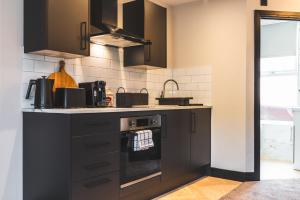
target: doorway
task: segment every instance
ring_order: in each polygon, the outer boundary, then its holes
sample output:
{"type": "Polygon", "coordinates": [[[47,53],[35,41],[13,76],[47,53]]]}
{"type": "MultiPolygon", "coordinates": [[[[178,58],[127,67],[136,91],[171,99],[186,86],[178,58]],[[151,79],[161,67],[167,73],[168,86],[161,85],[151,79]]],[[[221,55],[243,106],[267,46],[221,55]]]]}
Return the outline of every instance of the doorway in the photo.
{"type": "Polygon", "coordinates": [[[300,171],[295,170],[294,160],[295,156],[295,137],[294,114],[291,108],[299,106],[299,96],[300,83],[299,79],[300,41],[300,13],[265,11],[256,11],[255,14],[255,180],[261,180],[284,179],[300,178],[300,171]]]}

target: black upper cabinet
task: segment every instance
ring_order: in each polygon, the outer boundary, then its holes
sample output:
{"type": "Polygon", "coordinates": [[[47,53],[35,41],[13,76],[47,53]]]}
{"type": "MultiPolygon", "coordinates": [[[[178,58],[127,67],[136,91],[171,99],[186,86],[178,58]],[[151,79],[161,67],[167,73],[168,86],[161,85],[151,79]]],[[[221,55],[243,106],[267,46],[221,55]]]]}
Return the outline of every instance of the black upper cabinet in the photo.
{"type": "Polygon", "coordinates": [[[92,28],[95,28],[100,27],[104,24],[108,24],[117,27],[118,15],[118,9],[117,0],[90,0],[91,24],[92,28]]]}
{"type": "Polygon", "coordinates": [[[130,47],[124,48],[124,67],[133,66],[146,65],[146,66],[166,68],[167,66],[167,9],[156,4],[148,0],[138,0],[123,4],[123,26],[124,30],[151,41],[153,44],[144,46],[130,47]]]}
{"type": "Polygon", "coordinates": [[[89,56],[89,44],[88,40],[89,30],[89,0],[24,0],[24,49],[25,53],[31,53],[49,56],[54,56],[68,58],[72,58],[84,56],[89,56]]]}

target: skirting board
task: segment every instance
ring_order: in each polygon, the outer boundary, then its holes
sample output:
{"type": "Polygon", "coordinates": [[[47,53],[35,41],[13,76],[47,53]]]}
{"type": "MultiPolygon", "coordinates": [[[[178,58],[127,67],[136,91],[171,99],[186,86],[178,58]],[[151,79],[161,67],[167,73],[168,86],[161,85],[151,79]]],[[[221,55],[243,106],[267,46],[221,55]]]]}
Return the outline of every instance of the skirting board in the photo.
{"type": "Polygon", "coordinates": [[[243,182],[248,181],[258,181],[255,177],[255,173],[253,172],[239,172],[227,170],[215,168],[211,168],[211,173],[210,175],[214,177],[227,179],[237,181],[243,182]]]}

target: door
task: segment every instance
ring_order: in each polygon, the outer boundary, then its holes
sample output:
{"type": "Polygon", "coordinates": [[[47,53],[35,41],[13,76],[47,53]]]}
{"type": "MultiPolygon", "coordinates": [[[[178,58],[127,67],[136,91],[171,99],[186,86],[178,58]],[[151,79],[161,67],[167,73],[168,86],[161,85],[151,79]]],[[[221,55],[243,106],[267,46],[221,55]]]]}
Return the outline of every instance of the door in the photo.
{"type": "Polygon", "coordinates": [[[89,26],[89,0],[55,0],[57,1],[48,0],[48,39],[49,49],[64,52],[75,54],[89,56],[89,44],[88,40],[89,26]]]}
{"type": "Polygon", "coordinates": [[[201,167],[210,164],[211,160],[211,109],[199,109],[191,111],[191,119],[192,123],[191,132],[191,158],[190,163],[191,171],[194,172],[200,172],[201,167]]]}
{"type": "Polygon", "coordinates": [[[186,110],[177,110],[175,111],[168,111],[164,117],[164,131],[162,143],[162,179],[164,187],[173,187],[182,184],[189,169],[190,151],[189,152],[190,134],[189,135],[190,127],[190,111],[186,110]]]}

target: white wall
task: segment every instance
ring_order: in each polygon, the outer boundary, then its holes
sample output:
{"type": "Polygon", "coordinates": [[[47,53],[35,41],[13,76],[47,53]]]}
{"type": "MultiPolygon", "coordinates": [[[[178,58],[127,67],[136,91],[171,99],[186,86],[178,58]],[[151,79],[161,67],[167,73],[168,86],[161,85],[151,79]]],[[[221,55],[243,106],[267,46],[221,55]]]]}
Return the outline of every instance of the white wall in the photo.
{"type": "Polygon", "coordinates": [[[212,134],[212,166],[223,169],[247,172],[254,172],[254,9],[285,11],[293,11],[300,12],[300,2],[297,0],[275,0],[269,1],[269,7],[261,7],[259,0],[201,0],[188,4],[176,6],[173,10],[173,49],[174,67],[179,68],[196,67],[200,69],[209,65],[212,69],[212,101],[213,107],[212,134]]]}
{"type": "Polygon", "coordinates": [[[174,68],[197,68],[201,70],[208,67],[212,68],[212,103],[213,107],[212,130],[212,166],[218,168],[239,171],[246,171],[246,163],[245,159],[246,151],[245,147],[246,125],[246,55],[246,1],[236,0],[210,0],[208,1],[200,1],[178,6],[173,9],[173,22],[174,68]]]}
{"type": "Polygon", "coordinates": [[[0,148],[0,200],[14,200],[21,199],[22,189],[22,155],[21,151],[22,145],[21,120],[20,85],[22,73],[21,61],[22,59],[21,53],[22,35],[22,0],[0,0],[0,49],[1,51],[0,56],[0,148]]]}

